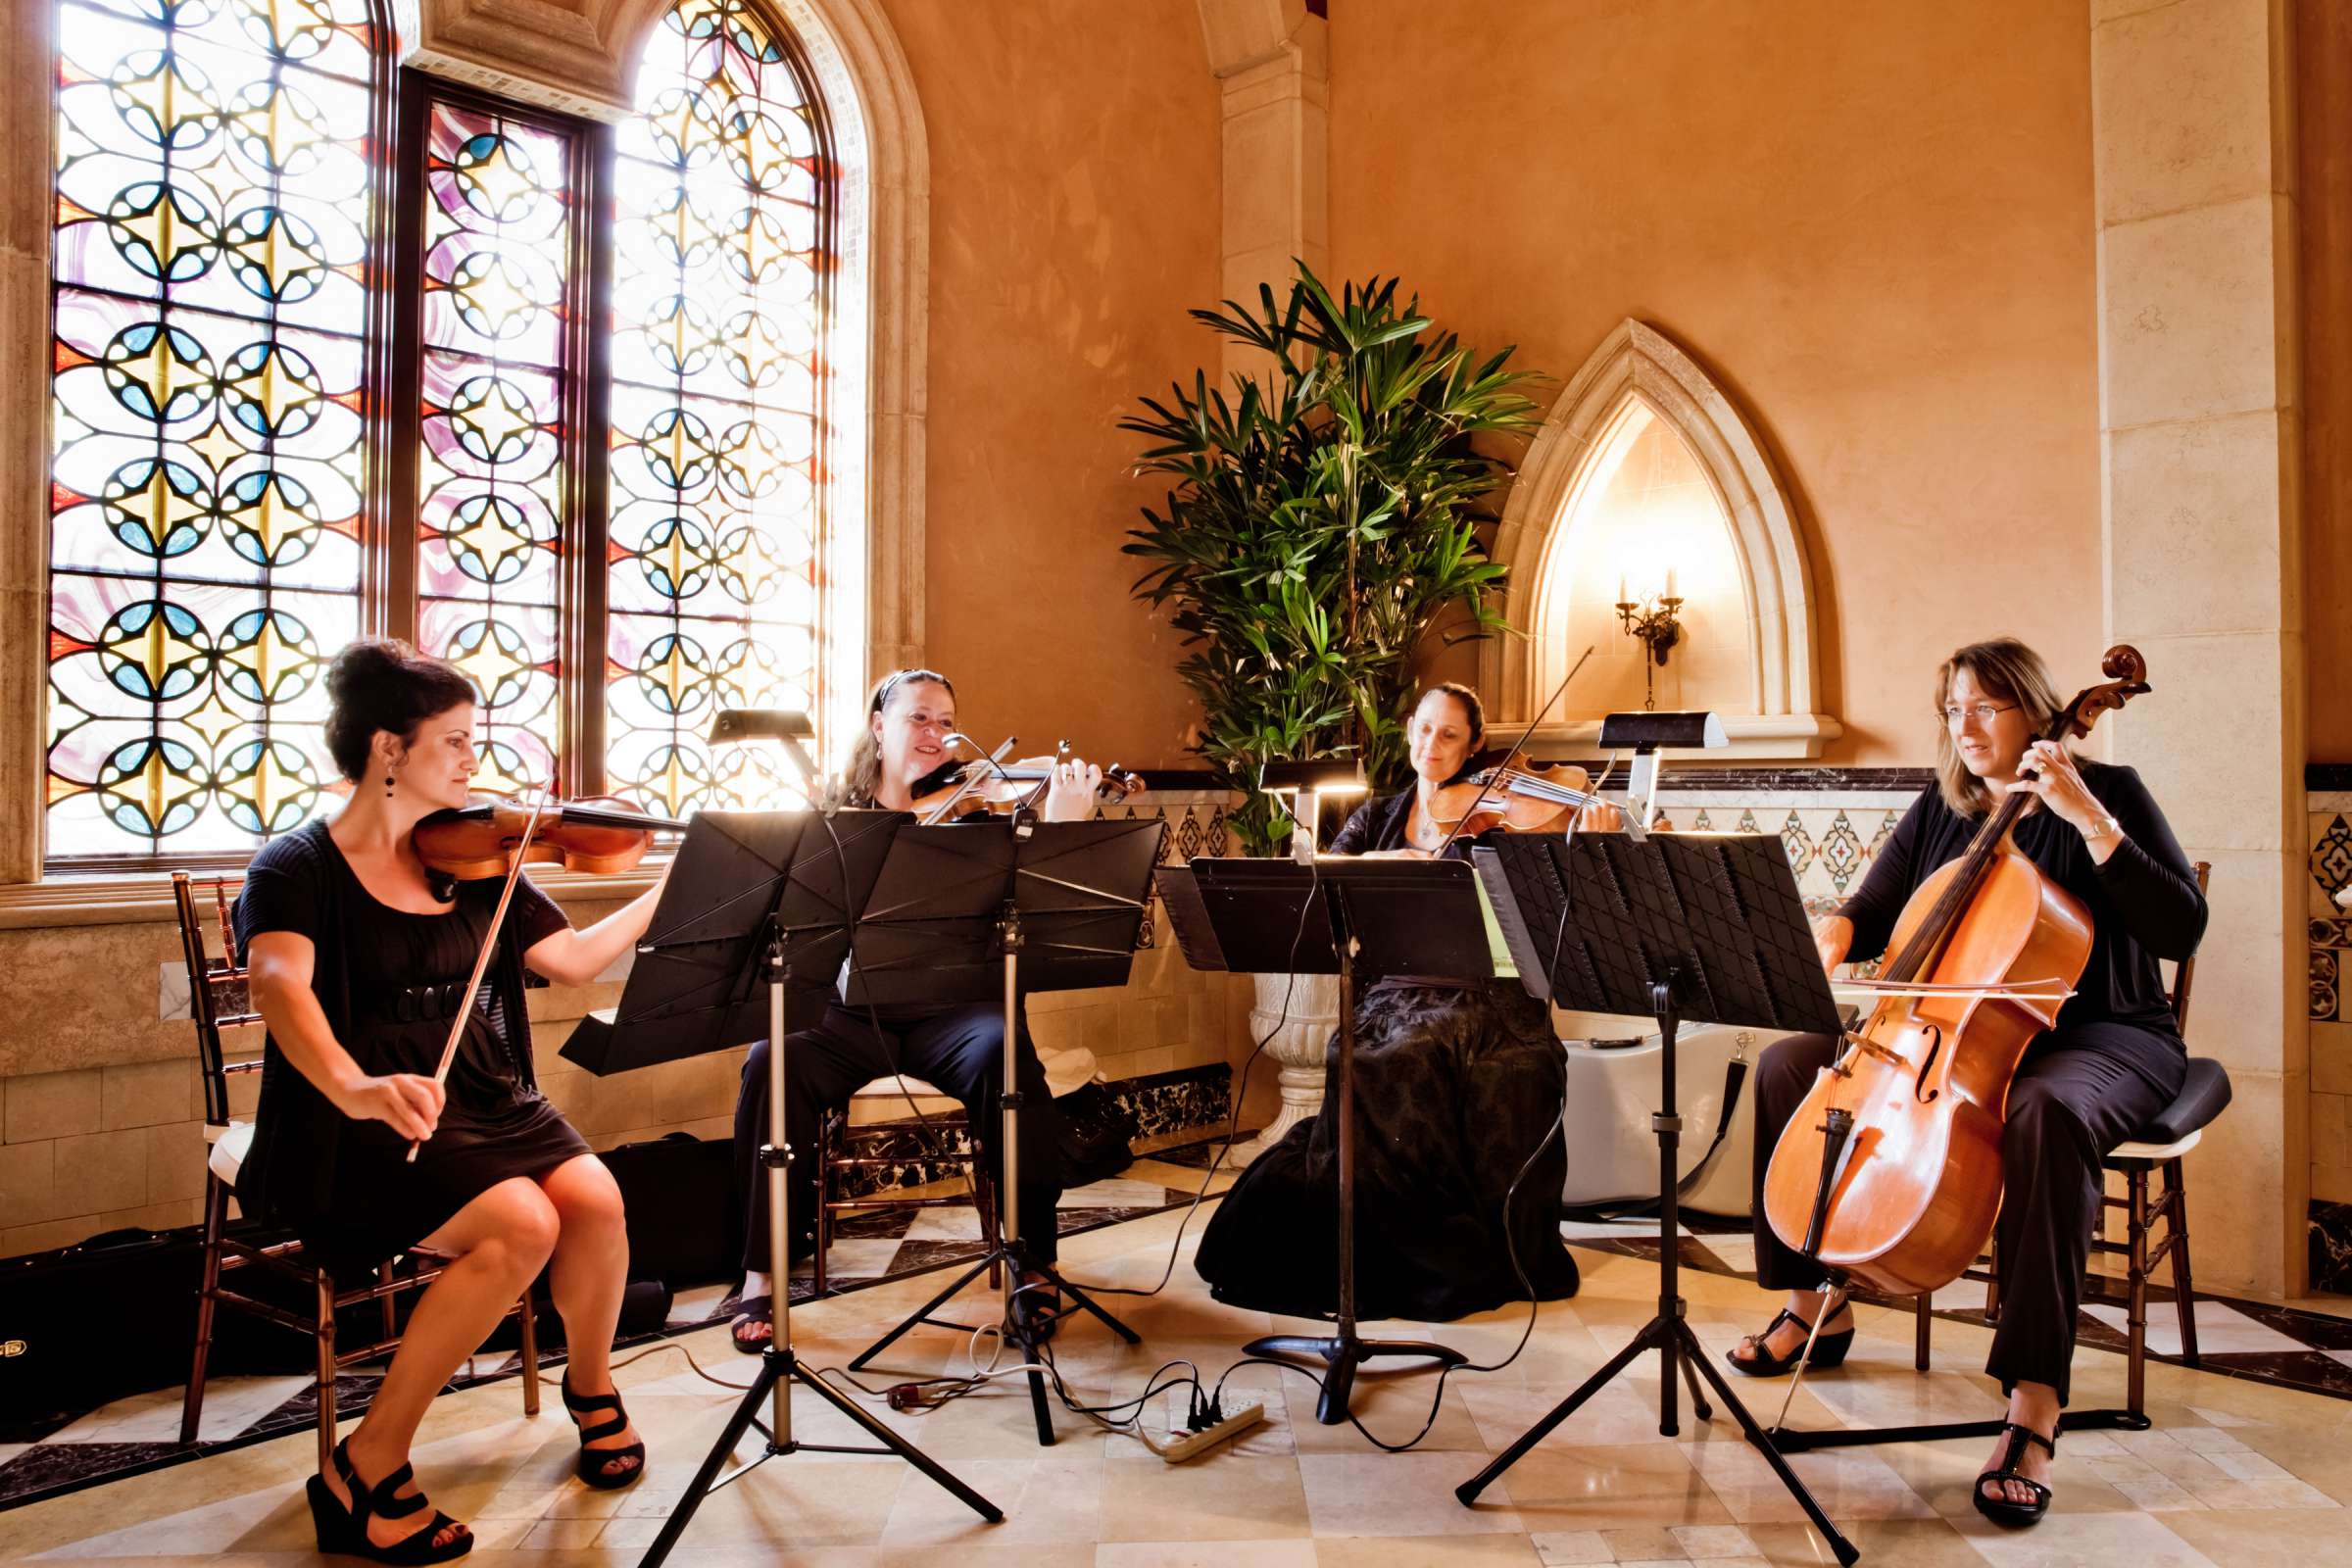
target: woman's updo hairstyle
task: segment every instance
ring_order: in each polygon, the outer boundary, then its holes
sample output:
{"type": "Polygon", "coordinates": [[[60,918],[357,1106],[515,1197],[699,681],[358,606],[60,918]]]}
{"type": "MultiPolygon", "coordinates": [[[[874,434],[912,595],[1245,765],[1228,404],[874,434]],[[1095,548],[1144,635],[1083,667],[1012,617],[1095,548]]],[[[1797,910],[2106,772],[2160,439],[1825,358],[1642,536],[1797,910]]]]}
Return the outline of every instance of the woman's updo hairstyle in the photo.
{"type": "Polygon", "coordinates": [[[333,658],[326,676],[330,707],[323,732],[330,758],[346,778],[357,781],[367,774],[373,735],[380,730],[408,740],[424,720],[476,699],[470,681],[451,663],[422,654],[405,640],[364,637],[349,644],[333,658]]]}

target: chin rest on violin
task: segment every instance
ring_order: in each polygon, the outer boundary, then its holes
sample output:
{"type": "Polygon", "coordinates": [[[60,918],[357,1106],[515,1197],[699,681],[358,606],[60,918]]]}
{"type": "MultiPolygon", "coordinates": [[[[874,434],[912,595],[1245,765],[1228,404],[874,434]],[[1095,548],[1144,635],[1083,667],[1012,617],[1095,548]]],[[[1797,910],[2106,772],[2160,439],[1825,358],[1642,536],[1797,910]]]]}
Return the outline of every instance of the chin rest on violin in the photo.
{"type": "MultiPolygon", "coordinates": [[[[526,862],[549,863],[593,874],[612,874],[633,868],[647,852],[656,831],[684,831],[684,822],[644,814],[619,797],[584,797],[543,807],[522,858],[526,862]]],[[[530,807],[511,797],[482,794],[466,807],[436,811],[416,823],[414,843],[426,867],[461,881],[506,876],[532,814],[530,807]]]]}

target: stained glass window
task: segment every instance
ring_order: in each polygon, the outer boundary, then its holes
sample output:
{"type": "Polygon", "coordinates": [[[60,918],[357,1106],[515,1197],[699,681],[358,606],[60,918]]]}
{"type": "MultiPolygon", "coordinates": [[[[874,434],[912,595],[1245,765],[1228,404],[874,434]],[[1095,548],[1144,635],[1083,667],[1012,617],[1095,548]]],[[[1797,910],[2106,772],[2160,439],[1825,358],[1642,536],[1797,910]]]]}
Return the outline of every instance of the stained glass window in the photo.
{"type": "Polygon", "coordinates": [[[611,787],[676,812],[708,805],[762,805],[799,789],[772,748],[705,745],[710,714],[722,707],[777,707],[820,712],[820,368],[829,190],[820,106],[787,41],[740,0],[682,0],[649,43],[637,81],[641,115],[618,127],[613,302],[607,769],[611,787]]]}
{"type": "Polygon", "coordinates": [[[563,745],[561,679],[562,564],[578,531],[567,422],[576,291],[574,191],[583,186],[578,135],[435,99],[424,112],[418,475],[417,645],[466,669],[479,693],[484,764],[476,787],[503,790],[556,782],[563,745]]]}
{"type": "Polygon", "coordinates": [[[380,38],[364,0],[68,0],[59,6],[53,289],[54,422],[48,726],[48,850],[53,858],[245,847],[309,815],[331,769],[322,766],[320,662],[360,627],[359,521],[366,479],[361,407],[371,178],[368,160],[380,38]]]}

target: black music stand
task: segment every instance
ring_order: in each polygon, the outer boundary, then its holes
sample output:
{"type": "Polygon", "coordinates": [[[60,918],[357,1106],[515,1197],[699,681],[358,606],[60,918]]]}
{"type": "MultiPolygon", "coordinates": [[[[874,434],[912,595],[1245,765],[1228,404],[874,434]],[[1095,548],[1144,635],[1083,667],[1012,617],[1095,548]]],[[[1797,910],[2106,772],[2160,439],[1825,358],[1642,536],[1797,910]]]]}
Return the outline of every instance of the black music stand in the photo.
{"type": "Polygon", "coordinates": [[[1338,1313],[1331,1337],[1281,1335],[1259,1338],[1244,1348],[1249,1355],[1306,1357],[1326,1364],[1316,1414],[1322,1425],[1349,1420],[1349,1401],[1357,1367],[1374,1356],[1424,1356],[1448,1367],[1467,1363],[1466,1355],[1434,1342],[1365,1340],[1356,1333],[1354,1264],[1354,973],[1359,960],[1377,974],[1409,973],[1471,980],[1493,977],[1494,967],[1470,867],[1457,860],[1319,858],[1310,866],[1287,860],[1198,858],[1191,862],[1188,881],[1162,873],[1172,922],[1191,965],[1244,972],[1337,973],[1340,977],[1338,1044],[1338,1313]]]}
{"type": "MultiPolygon", "coordinates": [[[[760,1152],[768,1185],[770,1255],[780,1263],[789,1256],[786,1041],[791,1023],[820,1016],[850,944],[852,927],[905,813],[878,811],[743,813],[711,811],[692,819],[613,1016],[584,1023],[561,1054],[601,1075],[725,1049],[766,1032],[769,1042],[769,1140],[760,1152]]],[[[799,1360],[791,1343],[789,1279],[778,1275],[772,1330],[758,1375],[640,1563],[651,1568],[667,1558],[705,1497],[774,1458],[806,1451],[889,1455],[905,1459],[993,1524],[1003,1512],[799,1360]],[[807,1443],[793,1438],[790,1392],[796,1383],[819,1396],[879,1442],[878,1447],[807,1443]],[[720,1477],[747,1428],[758,1428],[766,1444],[756,1459],[720,1477]],[[768,1422],[759,1419],[762,1400],[770,1405],[768,1422]]]]}
{"type": "Polygon", "coordinates": [[[1657,1312],[1612,1359],[1455,1492],[1464,1506],[1647,1349],[1661,1354],[1660,1434],[1677,1436],[1678,1375],[1689,1383],[1697,1418],[1712,1419],[1698,1381],[1704,1378],[1843,1565],[1857,1561],[1859,1550],[1838,1531],[1763,1428],[1732,1391],[1687,1322],[1679,1287],[1678,1147],[1681,1122],[1676,1103],[1675,1037],[1682,1018],[1786,1031],[1840,1033],[1841,1023],[1781,840],[1772,835],[1652,833],[1640,842],[1621,834],[1502,834],[1473,850],[1474,864],[1492,899],[1521,977],[1534,996],[1575,1010],[1655,1016],[1662,1036],[1660,1107],[1651,1119],[1660,1150],[1660,1284],[1657,1312]]]}
{"type": "MultiPolygon", "coordinates": [[[[1037,1274],[1131,1345],[1141,1338],[1054,1269],[1030,1254],[1019,1210],[1019,1123],[1025,1104],[1017,1081],[1016,1041],[1024,993],[1121,985],[1128,974],[1165,827],[1157,818],[1046,823],[1025,810],[1009,818],[901,829],[881,866],[858,927],[858,958],[843,997],[848,1006],[980,1001],[1001,995],[1004,1012],[999,1244],[922,1306],[849,1362],[856,1371],[919,1324],[973,1329],[932,1314],[992,1264],[1004,1264],[1005,1329],[1022,1350],[1040,1443],[1054,1443],[1036,1339],[1016,1306],[1024,1273],[1037,1274]]],[[[1054,1226],[1051,1213],[1035,1222],[1054,1226]]]]}

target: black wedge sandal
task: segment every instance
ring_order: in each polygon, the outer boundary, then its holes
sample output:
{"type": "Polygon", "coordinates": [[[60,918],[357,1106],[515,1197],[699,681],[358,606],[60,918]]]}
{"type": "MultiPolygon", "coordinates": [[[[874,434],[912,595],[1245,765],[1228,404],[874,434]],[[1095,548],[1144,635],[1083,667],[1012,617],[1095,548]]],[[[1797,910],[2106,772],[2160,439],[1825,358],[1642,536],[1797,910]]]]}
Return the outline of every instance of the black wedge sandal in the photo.
{"type": "Polygon", "coordinates": [[[1784,1356],[1774,1356],[1765,1348],[1771,1337],[1785,1321],[1810,1331],[1811,1325],[1791,1311],[1783,1309],[1761,1334],[1746,1336],[1741,1343],[1753,1348],[1753,1355],[1744,1359],[1726,1351],[1727,1362],[1743,1374],[1759,1378],[1785,1375],[1803,1358],[1810,1369],[1827,1370],[1842,1364],[1856,1333],[1852,1328],[1833,1334],[1818,1335],[1813,1341],[1810,1357],[1806,1358],[1804,1343],[1784,1356]]]}
{"type": "Polygon", "coordinates": [[[2017,1529],[2036,1524],[2046,1515],[2053,1494],[2048,1486],[2021,1475],[2017,1468],[2029,1442],[2039,1446],[2054,1459],[2054,1433],[2048,1437],[2021,1423],[2004,1421],[2001,1429],[2010,1435],[2000,1467],[1979,1475],[1972,1495],[1977,1511],[1996,1524],[2017,1529]],[[1993,1482],[2022,1485],[2034,1493],[2034,1500],[2026,1503],[1986,1495],[1985,1485],[1993,1482]]]}
{"type": "Polygon", "coordinates": [[[567,1368],[561,1385],[562,1400],[579,1428],[581,1446],[576,1462],[576,1473],[585,1484],[598,1490],[614,1490],[634,1484],[644,1474],[646,1450],[643,1441],[610,1448],[589,1448],[589,1443],[626,1431],[629,1424],[618,1393],[593,1396],[576,1395],[569,1387],[567,1368]],[[611,1418],[589,1426],[584,1418],[587,1413],[606,1409],[613,1411],[611,1418]],[[610,1468],[614,1461],[632,1458],[637,1462],[618,1472],[610,1468]]]}
{"type": "Polygon", "coordinates": [[[406,1496],[396,1494],[415,1480],[412,1465],[405,1463],[372,1487],[362,1482],[349,1455],[347,1438],[334,1448],[331,1460],[351,1498],[348,1507],[336,1498],[321,1476],[311,1476],[306,1489],[320,1553],[355,1555],[382,1564],[418,1565],[445,1563],[469,1553],[475,1541],[468,1528],[437,1510],[428,1524],[390,1545],[377,1544],[367,1535],[368,1518],[403,1519],[430,1505],[421,1493],[406,1496]],[[445,1543],[436,1544],[440,1535],[454,1525],[460,1533],[445,1543]]]}

